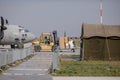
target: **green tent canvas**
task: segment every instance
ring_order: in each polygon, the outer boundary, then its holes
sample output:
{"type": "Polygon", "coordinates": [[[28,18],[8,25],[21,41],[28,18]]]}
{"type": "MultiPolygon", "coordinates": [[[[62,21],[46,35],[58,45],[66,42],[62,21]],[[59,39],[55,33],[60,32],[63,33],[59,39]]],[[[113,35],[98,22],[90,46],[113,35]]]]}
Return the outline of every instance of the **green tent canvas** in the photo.
{"type": "Polygon", "coordinates": [[[82,57],[85,60],[120,60],[120,25],[110,25],[94,24],[83,24],[82,27],[81,43],[82,57]]]}

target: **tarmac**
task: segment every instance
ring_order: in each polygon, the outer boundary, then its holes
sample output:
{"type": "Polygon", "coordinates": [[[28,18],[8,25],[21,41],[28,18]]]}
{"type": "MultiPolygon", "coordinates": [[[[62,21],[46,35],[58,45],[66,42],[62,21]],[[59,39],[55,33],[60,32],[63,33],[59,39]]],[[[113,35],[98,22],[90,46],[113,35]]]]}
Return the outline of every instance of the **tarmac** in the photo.
{"type": "Polygon", "coordinates": [[[53,77],[53,80],[120,80],[120,77],[80,77],[76,76],[75,78],[75,76],[71,77],[66,77],[60,76],[58,77],[53,77]]]}
{"type": "Polygon", "coordinates": [[[53,53],[51,52],[35,52],[36,55],[27,61],[26,61],[15,67],[10,68],[4,72],[0,75],[0,80],[52,80],[52,76],[49,74],[49,69],[52,63],[52,57],[53,53]]]}
{"type": "MultiPolygon", "coordinates": [[[[0,80],[120,80],[120,77],[97,77],[91,76],[93,77],[85,76],[86,77],[78,76],[53,76],[50,74],[49,73],[49,69],[52,63],[53,56],[53,52],[38,52],[34,53],[36,54],[34,57],[27,61],[15,67],[9,69],[2,73],[4,74],[0,75],[0,80]]],[[[69,54],[68,52],[64,52],[67,54],[67,53],[69,54]]],[[[80,51],[75,51],[78,52],[80,51]]],[[[73,54],[72,52],[71,55],[73,54]]]]}

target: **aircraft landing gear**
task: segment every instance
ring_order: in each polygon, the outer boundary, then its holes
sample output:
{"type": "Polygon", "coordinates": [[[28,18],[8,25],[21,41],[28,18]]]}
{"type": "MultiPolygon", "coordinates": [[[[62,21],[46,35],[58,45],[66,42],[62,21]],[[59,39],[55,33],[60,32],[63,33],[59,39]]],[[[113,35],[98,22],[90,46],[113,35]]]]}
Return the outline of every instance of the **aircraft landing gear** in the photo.
{"type": "Polygon", "coordinates": [[[14,43],[12,44],[11,45],[12,50],[13,49],[17,48],[20,49],[24,48],[24,44],[22,43],[14,43]]]}

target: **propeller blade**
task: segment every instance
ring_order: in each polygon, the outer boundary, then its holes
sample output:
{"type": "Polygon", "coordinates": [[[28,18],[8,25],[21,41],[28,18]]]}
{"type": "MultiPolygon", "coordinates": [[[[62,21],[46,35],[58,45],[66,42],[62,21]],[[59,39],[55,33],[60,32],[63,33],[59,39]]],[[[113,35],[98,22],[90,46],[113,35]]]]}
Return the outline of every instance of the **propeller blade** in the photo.
{"type": "Polygon", "coordinates": [[[5,26],[4,25],[4,20],[2,16],[1,17],[1,27],[5,26]]]}
{"type": "Polygon", "coordinates": [[[3,39],[4,35],[4,30],[6,30],[8,28],[4,26],[4,20],[2,16],[1,17],[1,24],[0,28],[1,26],[0,33],[0,40],[3,39]]]}
{"type": "Polygon", "coordinates": [[[6,24],[8,24],[8,20],[6,18],[6,24]]]}

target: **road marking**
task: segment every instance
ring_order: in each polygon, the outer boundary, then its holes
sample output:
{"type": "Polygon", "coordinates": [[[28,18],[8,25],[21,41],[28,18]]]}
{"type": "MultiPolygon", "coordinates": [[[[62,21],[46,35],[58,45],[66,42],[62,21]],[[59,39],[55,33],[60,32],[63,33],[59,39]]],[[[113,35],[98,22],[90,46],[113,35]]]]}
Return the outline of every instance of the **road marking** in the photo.
{"type": "Polygon", "coordinates": [[[27,76],[32,75],[34,74],[32,74],[27,73],[25,74],[21,74],[24,75],[29,75],[27,76]]]}
{"type": "Polygon", "coordinates": [[[44,74],[36,74],[40,76],[42,75],[46,75],[44,74]]]}
{"type": "Polygon", "coordinates": [[[15,73],[11,75],[19,75],[19,76],[24,74],[19,73],[15,73]]]}
{"type": "Polygon", "coordinates": [[[13,75],[10,73],[3,73],[3,75],[13,75]]]}
{"type": "Polygon", "coordinates": [[[3,73],[3,75],[14,76],[30,76],[35,75],[40,76],[45,75],[47,74],[35,74],[23,73],[24,74],[20,73],[3,73]]]}
{"type": "Polygon", "coordinates": [[[27,71],[25,70],[34,71],[47,71],[49,69],[27,69],[23,68],[25,69],[8,69],[11,70],[24,70],[27,71]]]}

